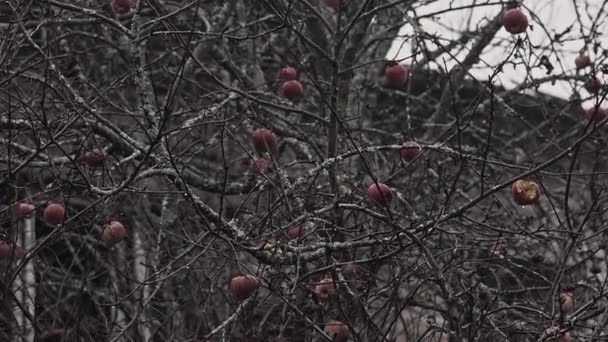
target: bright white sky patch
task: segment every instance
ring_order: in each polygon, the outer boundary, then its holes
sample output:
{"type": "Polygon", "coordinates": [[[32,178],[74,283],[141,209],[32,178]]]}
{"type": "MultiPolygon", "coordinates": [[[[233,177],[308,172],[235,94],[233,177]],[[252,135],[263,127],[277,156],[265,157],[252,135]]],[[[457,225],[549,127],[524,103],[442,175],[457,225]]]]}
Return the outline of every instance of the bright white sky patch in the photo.
{"type": "MultiPolygon", "coordinates": [[[[529,66],[537,66],[542,55],[546,55],[555,68],[551,75],[576,75],[574,59],[585,46],[582,36],[590,37],[592,23],[596,23],[598,36],[592,38],[588,50],[594,62],[605,62],[606,57],[596,56],[593,50],[593,43],[600,42],[604,48],[608,48],[608,20],[606,16],[607,4],[601,17],[597,17],[604,0],[530,0],[524,2],[524,12],[528,15],[529,21],[533,28],[528,30],[530,43],[536,47],[531,49],[529,43],[524,44],[524,57],[511,57],[510,61],[519,62],[526,61],[529,66]],[[561,37],[561,43],[550,44],[555,34],[562,33],[572,24],[572,29],[561,37]],[[577,17],[575,6],[577,5],[581,20],[577,17]]],[[[482,27],[502,10],[502,6],[493,1],[457,0],[438,0],[416,7],[416,13],[408,12],[409,17],[425,15],[452,8],[470,5],[475,2],[479,7],[461,9],[439,14],[433,18],[425,18],[420,21],[421,29],[427,33],[440,35],[445,40],[458,38],[462,32],[474,31],[482,27]]],[[[498,64],[505,60],[512,49],[517,38],[501,28],[497,35],[481,56],[481,61],[470,71],[478,80],[486,80],[498,64]]],[[[584,99],[591,95],[582,88],[582,82],[569,81],[558,81],[554,84],[544,83],[539,87],[539,91],[564,98],[569,98],[576,89],[584,99]]],[[[495,80],[507,89],[524,82],[527,67],[521,64],[514,68],[513,64],[507,64],[495,80]]],[[[403,58],[412,54],[411,39],[404,43],[403,39],[397,39],[389,52],[388,58],[403,58]]],[[[531,74],[536,79],[548,77],[544,68],[533,68],[531,74]]],[[[437,61],[443,63],[444,58],[449,69],[457,64],[445,54],[437,61]]],[[[466,55],[471,43],[460,51],[455,50],[457,58],[462,61],[466,55]]],[[[409,36],[413,33],[413,27],[408,24],[402,29],[401,34],[409,36]]],[[[427,41],[427,45],[432,51],[436,48],[431,41],[427,41]]],[[[606,82],[606,78],[601,73],[597,76],[606,82]]],[[[432,67],[444,67],[435,63],[432,67]]]]}

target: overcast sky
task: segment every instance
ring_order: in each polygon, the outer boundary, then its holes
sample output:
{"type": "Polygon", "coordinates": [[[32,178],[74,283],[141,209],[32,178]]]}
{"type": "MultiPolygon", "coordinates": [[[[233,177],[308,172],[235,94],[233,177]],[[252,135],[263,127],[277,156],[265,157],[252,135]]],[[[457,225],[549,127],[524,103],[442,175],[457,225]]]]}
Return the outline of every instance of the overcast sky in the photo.
{"type": "MultiPolygon", "coordinates": [[[[583,34],[588,36],[593,21],[597,21],[598,31],[601,35],[595,41],[601,41],[604,47],[608,47],[608,20],[606,16],[607,5],[601,17],[596,17],[605,0],[529,0],[524,2],[524,9],[533,28],[528,30],[530,41],[535,47],[530,55],[530,45],[526,46],[526,58],[531,66],[538,64],[540,56],[547,55],[555,68],[554,74],[564,73],[571,75],[576,75],[574,60],[584,46],[584,41],[580,38],[583,34]],[[550,44],[550,37],[563,32],[572,25],[571,31],[562,37],[563,44],[550,44]],[[580,22],[576,13],[575,5],[580,15],[580,22]]],[[[484,5],[495,1],[475,1],[483,6],[458,10],[439,14],[435,18],[421,19],[421,28],[428,33],[438,34],[447,39],[458,37],[461,32],[474,30],[485,25],[487,19],[495,17],[502,9],[501,5],[484,5]]],[[[471,72],[480,80],[486,80],[494,66],[504,60],[513,46],[515,38],[503,28],[484,52],[482,59],[471,72]]],[[[582,89],[582,82],[560,81],[554,85],[544,84],[538,89],[542,92],[561,97],[568,98],[576,88],[584,98],[590,94],[582,89]]],[[[427,5],[417,6],[416,15],[424,15],[447,9],[472,4],[474,0],[441,0],[421,2],[427,5]]],[[[523,81],[527,69],[522,65],[515,68],[509,64],[498,77],[498,81],[508,88],[523,81]]],[[[387,58],[404,57],[411,55],[410,39],[395,42],[387,58]]],[[[533,73],[535,78],[547,77],[545,70],[535,69],[533,73]]],[[[410,35],[413,31],[411,25],[406,25],[401,33],[410,35]]],[[[590,53],[592,60],[604,62],[605,58],[596,56],[591,49],[590,53]]],[[[444,56],[449,68],[455,63],[444,56]]],[[[462,51],[458,56],[461,61],[468,51],[462,51]]],[[[429,47],[435,48],[430,42],[429,47]]]]}

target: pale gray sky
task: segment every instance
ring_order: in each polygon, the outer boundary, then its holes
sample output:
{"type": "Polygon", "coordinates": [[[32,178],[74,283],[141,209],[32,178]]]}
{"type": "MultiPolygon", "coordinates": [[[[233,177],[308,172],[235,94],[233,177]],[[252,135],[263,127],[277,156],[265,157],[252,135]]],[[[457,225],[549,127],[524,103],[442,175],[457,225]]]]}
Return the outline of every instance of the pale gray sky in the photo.
{"type": "MultiPolygon", "coordinates": [[[[524,2],[524,12],[528,15],[529,21],[533,28],[528,30],[530,41],[536,48],[531,49],[529,44],[525,45],[524,59],[528,65],[533,66],[538,64],[540,56],[547,55],[555,68],[553,74],[561,74],[576,75],[574,60],[584,45],[584,41],[580,38],[583,34],[589,36],[592,24],[595,20],[600,36],[593,41],[602,41],[604,47],[608,46],[608,20],[606,16],[607,4],[602,16],[596,18],[605,0],[529,0],[524,2]],[[551,37],[566,30],[572,24],[572,30],[562,37],[563,44],[551,44],[551,37]],[[580,16],[580,23],[577,18],[575,7],[577,5],[580,16]]],[[[415,15],[419,16],[474,3],[483,5],[474,9],[469,8],[438,14],[436,18],[421,19],[421,29],[428,33],[439,34],[442,38],[449,39],[458,37],[460,32],[473,30],[484,25],[488,18],[492,18],[501,11],[502,5],[484,5],[495,1],[453,0],[441,0],[437,1],[427,1],[417,7],[415,15]]],[[[505,59],[513,47],[516,38],[501,28],[490,47],[485,49],[480,63],[472,70],[472,74],[485,81],[494,67],[505,59]]],[[[568,98],[576,88],[584,98],[590,94],[582,88],[582,82],[560,81],[555,84],[544,84],[538,89],[542,92],[561,97],[568,98]]],[[[515,68],[511,65],[507,65],[498,77],[503,86],[509,88],[523,81],[526,74],[526,68],[523,64],[515,68]]],[[[396,40],[387,58],[402,58],[412,54],[411,40],[406,41],[396,40]]],[[[532,73],[534,78],[547,77],[544,69],[534,69],[532,73]]],[[[402,30],[401,34],[411,34],[413,30],[411,25],[406,25],[402,30]]],[[[593,61],[606,59],[596,56],[593,52],[589,51],[593,61]]],[[[457,56],[462,60],[468,51],[462,50],[457,56]]],[[[454,66],[454,62],[445,56],[448,67],[454,66]]],[[[435,48],[430,42],[426,45],[435,48]]],[[[513,59],[521,61],[521,57],[513,59]]]]}

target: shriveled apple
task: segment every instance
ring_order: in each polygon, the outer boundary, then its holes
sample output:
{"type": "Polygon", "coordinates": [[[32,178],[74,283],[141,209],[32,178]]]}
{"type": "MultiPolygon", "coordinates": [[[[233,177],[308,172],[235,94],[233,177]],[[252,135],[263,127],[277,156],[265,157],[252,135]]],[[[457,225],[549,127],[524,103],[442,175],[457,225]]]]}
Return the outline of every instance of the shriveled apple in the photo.
{"type": "Polygon", "coordinates": [[[512,188],[512,196],[515,203],[519,205],[527,205],[534,204],[538,202],[540,197],[540,189],[537,183],[523,179],[519,179],[513,183],[512,188]]]}

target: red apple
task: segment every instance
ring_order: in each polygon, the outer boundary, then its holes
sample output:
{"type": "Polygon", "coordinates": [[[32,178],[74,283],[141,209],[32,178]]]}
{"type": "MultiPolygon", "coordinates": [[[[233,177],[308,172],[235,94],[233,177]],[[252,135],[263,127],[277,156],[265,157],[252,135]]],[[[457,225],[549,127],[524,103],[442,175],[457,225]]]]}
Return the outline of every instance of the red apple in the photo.
{"type": "Polygon", "coordinates": [[[540,190],[538,184],[532,181],[522,180],[524,179],[519,179],[513,183],[512,188],[512,196],[515,203],[519,205],[527,205],[534,204],[538,202],[540,197],[540,190]]]}
{"type": "Polygon", "coordinates": [[[104,161],[106,157],[106,156],[105,152],[101,149],[94,149],[90,151],[87,151],[83,157],[83,160],[88,166],[93,167],[98,167],[103,166],[104,161]]]}
{"type": "Polygon", "coordinates": [[[131,9],[132,5],[132,0],[112,0],[111,5],[112,9],[115,14],[124,14],[128,13],[131,9]]]}
{"type": "Polygon", "coordinates": [[[257,158],[259,159],[254,159],[252,163],[252,169],[260,173],[261,174],[265,174],[272,169],[272,166],[269,160],[262,158],[257,158]]]}
{"type": "Polygon", "coordinates": [[[19,258],[23,256],[24,255],[24,251],[19,247],[15,245],[12,241],[4,240],[0,240],[0,259],[10,259],[19,258]]]}
{"type": "Polygon", "coordinates": [[[517,8],[511,8],[513,9],[508,9],[505,13],[503,17],[503,26],[509,33],[513,34],[517,34],[522,33],[527,31],[528,25],[528,19],[521,9],[517,8]]]}
{"type": "Polygon", "coordinates": [[[55,203],[49,203],[44,210],[43,214],[44,220],[51,224],[57,225],[62,224],[65,220],[65,208],[61,204],[55,203]]]}
{"type": "Polygon", "coordinates": [[[324,1],[326,5],[327,6],[335,10],[339,9],[341,5],[341,0],[324,0],[324,1]]]}
{"type": "Polygon", "coordinates": [[[342,273],[348,285],[353,292],[357,295],[364,293],[368,289],[370,285],[369,281],[370,281],[369,275],[364,267],[356,264],[353,262],[345,264],[342,268],[342,273]]]}
{"type": "Polygon", "coordinates": [[[282,91],[284,96],[289,100],[293,100],[301,96],[303,92],[303,88],[301,83],[297,80],[293,79],[285,82],[282,87],[282,91]]]}
{"type": "Polygon", "coordinates": [[[335,342],[347,342],[350,333],[348,325],[347,325],[340,321],[334,320],[330,320],[326,322],[324,331],[326,335],[328,335],[335,342]]]}
{"type": "Polygon", "coordinates": [[[412,140],[403,143],[403,147],[401,151],[401,154],[403,158],[407,161],[411,161],[417,158],[421,151],[421,149],[420,145],[416,142],[412,140]]]}
{"type": "Polygon", "coordinates": [[[294,225],[290,227],[289,227],[286,233],[289,240],[293,240],[302,238],[304,234],[304,229],[299,225],[294,225]]]}
{"type": "Polygon", "coordinates": [[[589,55],[585,54],[581,54],[575,58],[575,64],[577,69],[582,69],[587,67],[591,65],[591,60],[589,55]]]}
{"type": "Polygon", "coordinates": [[[25,254],[25,250],[11,241],[6,240],[4,241],[0,241],[0,259],[4,258],[6,259],[10,259],[15,258],[13,259],[22,258],[25,254]]]}
{"type": "Polygon", "coordinates": [[[231,280],[229,289],[232,295],[239,300],[243,300],[247,298],[253,294],[258,287],[259,283],[256,277],[252,275],[240,275],[235,277],[231,280]]]}
{"type": "Polygon", "coordinates": [[[572,338],[568,332],[563,333],[559,333],[559,328],[554,326],[547,328],[545,331],[547,338],[545,341],[556,342],[571,342],[572,338]]]}
{"type": "Polygon", "coordinates": [[[121,222],[117,221],[111,221],[111,222],[104,224],[102,230],[101,239],[104,241],[114,242],[118,242],[122,240],[126,237],[126,230],[124,226],[121,222]]]}
{"type": "Polygon", "coordinates": [[[275,149],[277,145],[277,141],[274,135],[270,130],[263,128],[254,131],[253,136],[253,144],[256,151],[261,152],[269,152],[275,149]]]}
{"type": "Polygon", "coordinates": [[[585,110],[584,114],[586,119],[589,121],[593,120],[600,121],[604,120],[608,115],[608,109],[602,108],[598,108],[595,106],[585,110]]]}
{"type": "Polygon", "coordinates": [[[574,307],[574,301],[573,294],[570,292],[563,292],[559,294],[559,298],[561,306],[561,310],[565,313],[568,313],[573,311],[574,307]]]}
{"type": "Polygon", "coordinates": [[[289,66],[285,66],[287,67],[282,68],[281,73],[281,77],[286,81],[295,80],[297,77],[297,70],[293,67],[289,66]]]}
{"type": "Polygon", "coordinates": [[[391,189],[387,185],[382,183],[378,183],[378,187],[374,182],[368,188],[367,193],[369,201],[373,204],[378,206],[387,205],[391,202],[393,196],[391,189]]]}
{"type": "Polygon", "coordinates": [[[330,276],[325,278],[321,279],[317,284],[315,288],[315,292],[319,299],[324,300],[330,299],[336,295],[336,288],[333,280],[330,276]]]}
{"type": "Polygon", "coordinates": [[[401,64],[396,63],[389,66],[385,69],[385,83],[389,86],[393,87],[397,87],[401,86],[406,83],[409,78],[409,67],[401,64]]]}
{"type": "Polygon", "coordinates": [[[588,92],[592,93],[596,93],[600,91],[602,87],[602,82],[598,79],[595,77],[589,77],[585,82],[584,87],[588,92]]]}
{"type": "Polygon", "coordinates": [[[17,216],[21,219],[29,218],[35,215],[35,209],[36,209],[34,205],[30,203],[26,203],[24,202],[19,204],[17,207],[17,216]]]}

